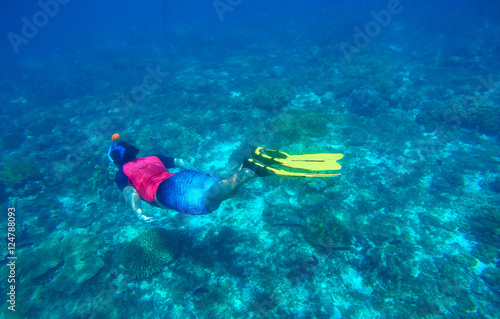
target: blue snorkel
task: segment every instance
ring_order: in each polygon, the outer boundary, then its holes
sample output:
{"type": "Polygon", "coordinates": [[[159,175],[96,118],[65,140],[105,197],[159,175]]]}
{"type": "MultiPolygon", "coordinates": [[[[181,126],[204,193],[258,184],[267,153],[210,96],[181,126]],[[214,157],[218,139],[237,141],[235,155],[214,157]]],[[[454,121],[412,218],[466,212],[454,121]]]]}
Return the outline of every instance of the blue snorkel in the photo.
{"type": "Polygon", "coordinates": [[[107,156],[109,160],[113,165],[114,166],[118,168],[111,157],[111,152],[115,150],[119,151],[120,155],[120,158],[123,158],[123,153],[124,155],[125,149],[121,146],[117,145],[117,141],[120,137],[121,136],[117,133],[115,133],[114,135],[113,133],[111,140],[111,144],[107,152],[107,156]]]}

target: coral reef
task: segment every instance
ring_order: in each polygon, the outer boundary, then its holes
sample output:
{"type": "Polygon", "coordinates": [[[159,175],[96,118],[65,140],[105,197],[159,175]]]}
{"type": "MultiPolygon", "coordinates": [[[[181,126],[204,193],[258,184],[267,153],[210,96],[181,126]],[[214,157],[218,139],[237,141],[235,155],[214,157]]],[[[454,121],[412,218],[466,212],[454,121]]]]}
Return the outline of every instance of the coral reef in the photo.
{"type": "Polygon", "coordinates": [[[126,270],[137,278],[146,278],[163,270],[166,265],[174,261],[176,250],[176,238],[171,232],[159,227],[154,227],[143,232],[126,245],[122,251],[120,259],[126,270]]]}
{"type": "MultiPolygon", "coordinates": [[[[500,48],[495,41],[499,14],[489,21],[485,10],[475,10],[461,23],[450,24],[451,34],[443,27],[429,39],[418,10],[433,18],[431,5],[397,17],[379,35],[346,62],[337,44],[350,39],[365,40],[352,27],[362,28],[372,9],[369,2],[345,5],[333,1],[320,7],[303,2],[317,20],[304,25],[292,2],[285,12],[275,5],[251,20],[252,5],[226,12],[226,23],[209,26],[206,31],[196,29],[214,19],[196,19],[196,26],[169,20],[161,38],[137,31],[115,39],[93,37],[79,50],[77,40],[69,51],[56,44],[48,62],[45,55],[36,55],[39,40],[19,45],[31,53],[11,57],[20,62],[3,65],[0,116],[5,124],[0,139],[0,200],[3,211],[16,207],[16,296],[18,317],[47,319],[92,318],[499,318],[500,202],[498,78],[500,48]],[[170,231],[141,223],[128,208],[113,178],[117,170],[105,158],[110,135],[116,132],[141,149],[140,157],[155,154],[185,158],[205,173],[222,179],[234,173],[253,147],[261,146],[294,154],[324,152],[343,153],[341,176],[329,179],[266,177],[249,181],[210,215],[192,216],[144,204],[142,209],[170,231]],[[476,28],[464,28],[478,11],[482,19],[476,28]],[[241,31],[239,21],[255,21],[241,31]],[[266,20],[279,12],[286,19],[266,20]],[[278,37],[268,30],[281,30],[278,37]]],[[[0,278],[5,289],[10,268],[0,267],[0,278]]],[[[8,241],[0,244],[6,258],[8,241]]],[[[183,2],[176,2],[173,10],[184,7],[183,2]]],[[[140,21],[135,21],[133,28],[141,31],[140,21]]]]}

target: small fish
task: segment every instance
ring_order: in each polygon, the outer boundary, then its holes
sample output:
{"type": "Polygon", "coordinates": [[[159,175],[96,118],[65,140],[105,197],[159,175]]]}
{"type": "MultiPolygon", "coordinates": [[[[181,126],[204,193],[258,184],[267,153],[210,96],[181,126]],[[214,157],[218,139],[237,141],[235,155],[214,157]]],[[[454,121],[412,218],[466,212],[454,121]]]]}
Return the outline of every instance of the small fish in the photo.
{"type": "Polygon", "coordinates": [[[318,203],[314,204],[311,210],[313,213],[319,210],[323,209],[326,204],[326,203],[328,200],[328,198],[324,197],[326,198],[321,199],[318,203]]]}
{"type": "Polygon", "coordinates": [[[289,250],[293,248],[298,247],[298,244],[292,244],[288,246],[287,250],[289,250]]]}
{"type": "Polygon", "coordinates": [[[200,287],[196,289],[193,294],[195,295],[199,293],[209,293],[209,290],[208,289],[203,287],[200,287]]]}
{"type": "Polygon", "coordinates": [[[401,243],[401,240],[399,239],[394,239],[396,240],[392,240],[389,244],[393,245],[397,245],[401,243]]]}
{"type": "Polygon", "coordinates": [[[314,255],[312,255],[312,259],[314,260],[308,262],[314,266],[316,266],[320,263],[319,262],[318,258],[314,255]]]}
{"type": "Polygon", "coordinates": [[[351,247],[323,247],[324,249],[332,251],[349,251],[353,248],[351,247]]]}
{"type": "Polygon", "coordinates": [[[280,226],[301,226],[302,219],[299,219],[295,220],[288,220],[280,223],[272,224],[273,227],[280,226]]]}

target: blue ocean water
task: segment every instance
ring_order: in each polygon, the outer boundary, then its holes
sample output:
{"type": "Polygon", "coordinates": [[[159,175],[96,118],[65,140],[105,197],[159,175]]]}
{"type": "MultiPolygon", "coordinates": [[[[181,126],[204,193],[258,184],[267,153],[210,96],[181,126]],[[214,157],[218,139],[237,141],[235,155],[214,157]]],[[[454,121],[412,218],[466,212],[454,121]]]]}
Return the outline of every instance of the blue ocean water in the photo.
{"type": "MultiPolygon", "coordinates": [[[[0,120],[0,197],[2,229],[0,277],[3,299],[0,318],[500,318],[500,3],[486,0],[430,1],[403,0],[275,1],[245,0],[135,1],[7,0],[0,2],[0,120]],[[115,183],[116,168],[108,162],[107,151],[113,133],[140,149],[139,156],[162,155],[187,160],[199,171],[221,179],[231,177],[256,146],[292,154],[343,153],[339,177],[307,177],[269,176],[250,180],[211,214],[194,216],[141,203],[145,214],[157,220],[150,224],[138,220],[115,183]]],[[[274,164],[275,169],[304,172],[274,164]]]]}

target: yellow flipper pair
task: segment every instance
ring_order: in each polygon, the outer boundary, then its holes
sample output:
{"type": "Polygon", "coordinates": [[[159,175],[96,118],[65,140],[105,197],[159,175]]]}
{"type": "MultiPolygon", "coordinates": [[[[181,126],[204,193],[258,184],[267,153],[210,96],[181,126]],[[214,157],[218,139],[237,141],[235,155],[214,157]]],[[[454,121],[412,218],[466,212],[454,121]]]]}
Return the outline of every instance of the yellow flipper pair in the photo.
{"type": "MultiPolygon", "coordinates": [[[[343,154],[324,153],[312,154],[293,155],[278,151],[257,147],[252,154],[253,158],[264,164],[263,166],[272,173],[282,176],[305,177],[329,177],[339,175],[339,173],[319,173],[323,171],[341,170],[341,166],[337,161],[343,158],[343,154]],[[304,170],[310,172],[300,172],[290,171],[279,168],[268,166],[271,165],[277,165],[296,170],[304,170]]],[[[254,161],[255,165],[259,165],[260,163],[254,161]]]]}

